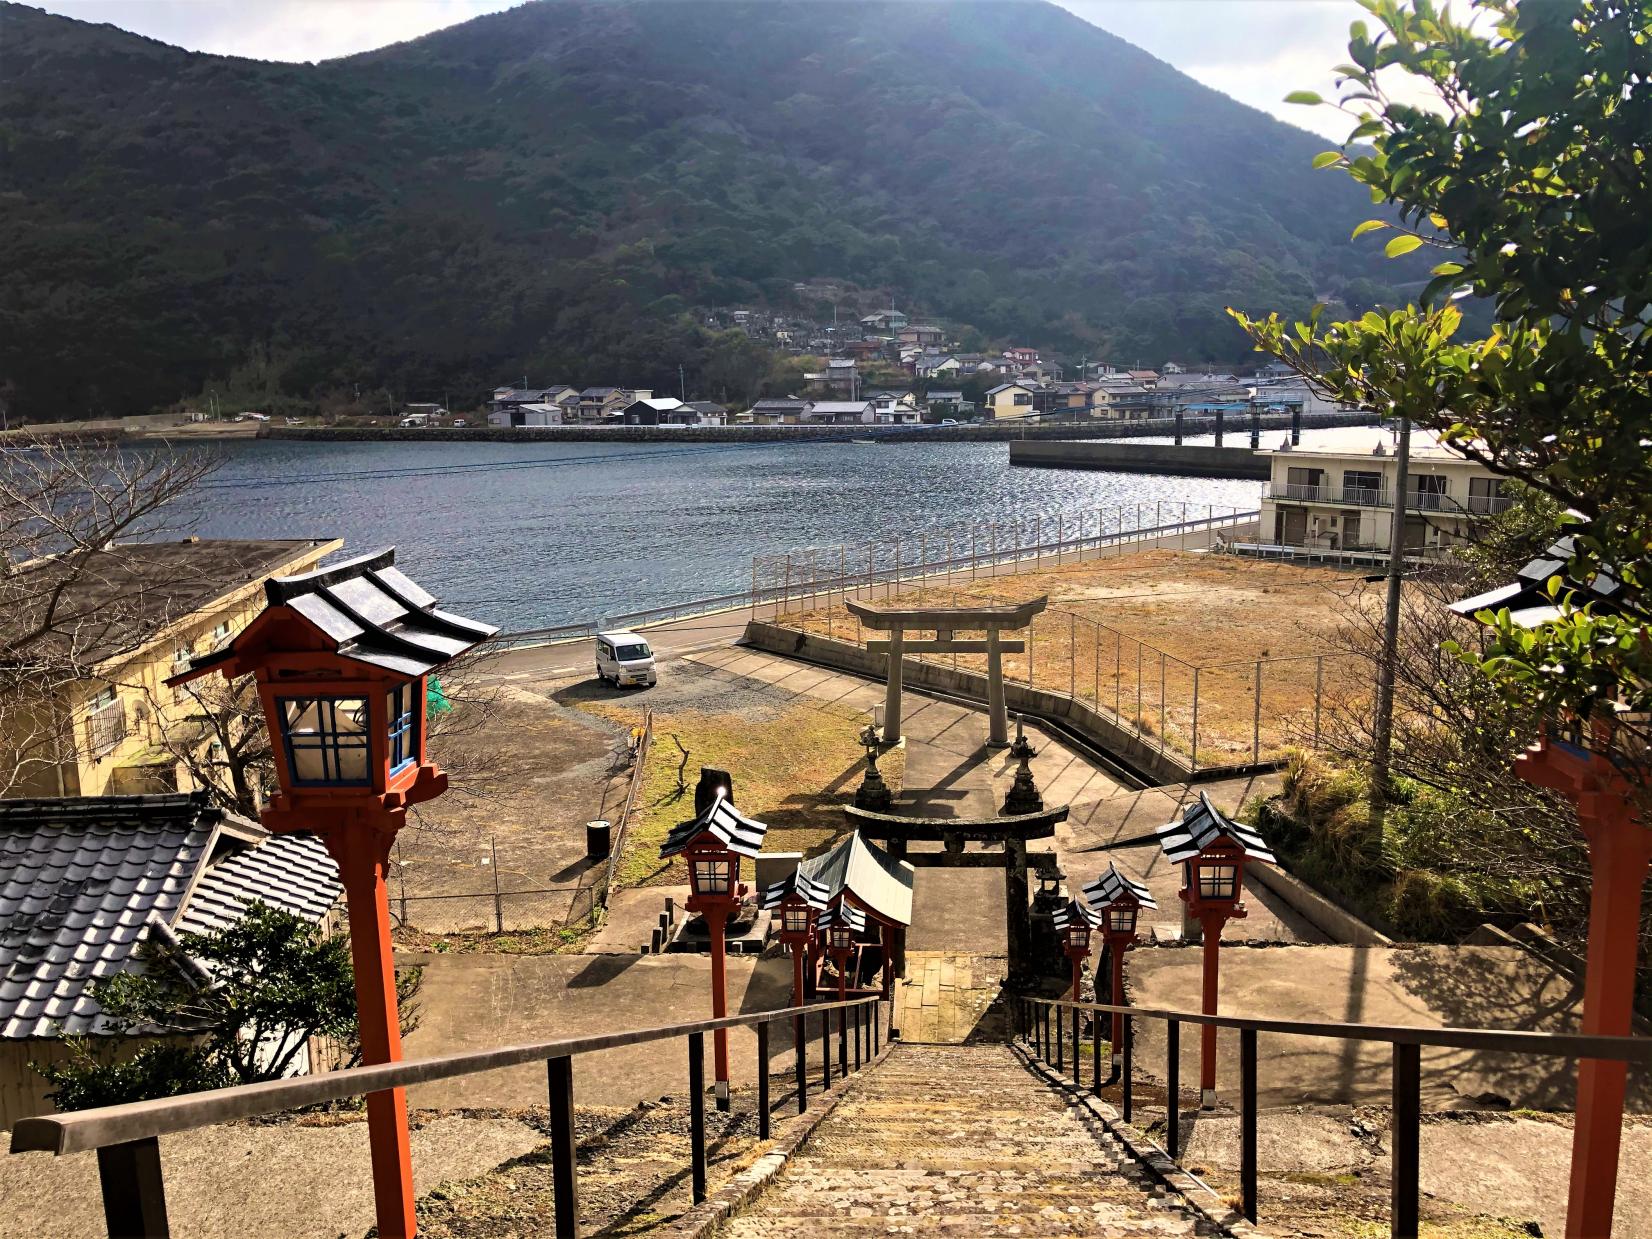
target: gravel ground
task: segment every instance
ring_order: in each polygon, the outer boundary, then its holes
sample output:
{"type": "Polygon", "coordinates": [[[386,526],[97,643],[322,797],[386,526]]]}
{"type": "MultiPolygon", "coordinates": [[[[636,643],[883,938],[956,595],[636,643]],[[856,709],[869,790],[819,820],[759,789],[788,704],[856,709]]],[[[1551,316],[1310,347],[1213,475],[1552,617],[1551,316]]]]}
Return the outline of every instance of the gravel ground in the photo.
{"type": "MultiPolygon", "coordinates": [[[[234,1123],[160,1138],[172,1235],[177,1239],[313,1239],[363,1236],[374,1222],[365,1120],[322,1122],[299,1119],[265,1123],[234,1123]]],[[[84,1239],[104,1233],[95,1154],[54,1157],[44,1152],[0,1158],[0,1239],[84,1239]]],[[[411,1136],[415,1181],[424,1192],[447,1181],[468,1179],[530,1151],[544,1139],[540,1131],[519,1118],[445,1115],[418,1122],[411,1136]]]]}

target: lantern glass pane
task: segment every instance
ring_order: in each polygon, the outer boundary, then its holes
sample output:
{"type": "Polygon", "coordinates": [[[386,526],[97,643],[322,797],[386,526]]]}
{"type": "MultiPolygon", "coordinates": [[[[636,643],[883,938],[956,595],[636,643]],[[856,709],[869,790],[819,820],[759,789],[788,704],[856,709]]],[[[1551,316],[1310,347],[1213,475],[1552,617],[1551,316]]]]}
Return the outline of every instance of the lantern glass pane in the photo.
{"type": "Polygon", "coordinates": [[[733,861],[726,857],[695,857],[691,864],[691,884],[695,894],[713,896],[728,895],[733,889],[733,861]]]}
{"type": "Polygon", "coordinates": [[[809,916],[808,909],[804,907],[788,907],[784,910],[783,919],[783,927],[786,933],[801,934],[807,933],[809,926],[809,916]]]}
{"type": "Polygon", "coordinates": [[[1125,905],[1118,905],[1110,908],[1108,912],[1110,928],[1115,932],[1126,933],[1134,933],[1137,917],[1137,912],[1135,906],[1125,905]]]}
{"type": "Polygon", "coordinates": [[[369,768],[368,703],[361,697],[340,698],[278,698],[282,736],[294,782],[300,786],[370,786],[369,768]]]}
{"type": "Polygon", "coordinates": [[[419,726],[418,693],[422,692],[424,684],[422,679],[393,688],[387,696],[387,736],[390,774],[393,776],[417,762],[419,758],[419,726]]]}
{"type": "Polygon", "coordinates": [[[1236,894],[1238,867],[1232,864],[1200,865],[1198,871],[1200,896],[1205,899],[1224,900],[1234,899],[1236,894]]]}

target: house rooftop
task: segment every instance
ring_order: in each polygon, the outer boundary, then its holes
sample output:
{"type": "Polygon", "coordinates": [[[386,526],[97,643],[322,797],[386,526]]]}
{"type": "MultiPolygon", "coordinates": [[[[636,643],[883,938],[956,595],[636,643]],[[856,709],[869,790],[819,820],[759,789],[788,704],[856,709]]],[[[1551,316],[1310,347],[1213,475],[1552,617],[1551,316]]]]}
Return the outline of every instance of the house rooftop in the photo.
{"type": "Polygon", "coordinates": [[[140,947],[152,937],[170,938],[180,931],[203,931],[236,922],[254,898],[318,922],[334,904],[341,890],[336,868],[319,841],[308,835],[270,836],[252,823],[211,805],[199,794],[46,798],[0,801],[0,1040],[111,1032],[91,991],[96,980],[141,968],[140,947]]]}
{"type": "MultiPolygon", "coordinates": [[[[1305,455],[1348,456],[1367,458],[1392,458],[1396,452],[1396,430],[1385,426],[1335,428],[1315,431],[1310,440],[1294,447],[1283,447],[1270,450],[1273,455],[1305,455]]],[[[1437,433],[1413,427],[1409,454],[1412,460],[1439,461],[1461,461],[1465,459],[1461,454],[1442,443],[1437,433]]]]}
{"type": "Polygon", "coordinates": [[[56,636],[43,639],[88,666],[137,650],[170,624],[247,585],[292,568],[296,560],[336,551],[342,543],[330,539],[188,540],[174,542],[118,543],[83,558],[48,557],[24,562],[0,589],[0,627],[19,632],[42,620],[53,589],[66,585],[52,618],[56,636]]]}

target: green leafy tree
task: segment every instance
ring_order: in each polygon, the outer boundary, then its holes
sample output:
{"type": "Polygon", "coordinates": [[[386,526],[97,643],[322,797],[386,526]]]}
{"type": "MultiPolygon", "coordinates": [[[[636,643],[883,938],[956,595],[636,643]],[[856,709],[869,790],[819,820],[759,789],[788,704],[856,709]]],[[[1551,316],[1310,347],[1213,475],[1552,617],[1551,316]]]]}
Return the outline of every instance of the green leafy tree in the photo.
{"type": "MultiPolygon", "coordinates": [[[[237,924],[203,933],[182,933],[175,942],[151,936],[142,948],[143,971],[117,974],[98,983],[93,991],[115,1033],[168,1039],[146,1043],[133,1055],[118,1055],[118,1039],[71,1038],[68,1063],[34,1065],[56,1088],[51,1097],[61,1110],[79,1109],[285,1077],[312,1036],[346,1046],[349,1062],[359,1061],[356,1006],[347,939],[284,911],[254,902],[237,924]]],[[[404,1035],[417,1025],[418,972],[398,974],[397,987],[404,1035]]]]}
{"type": "MultiPolygon", "coordinates": [[[[1549,497],[1574,515],[1577,555],[1564,577],[1584,582],[1606,567],[1621,581],[1622,613],[1606,616],[1567,604],[1562,618],[1528,632],[1495,615],[1493,640],[1474,656],[1500,690],[1538,713],[1565,709],[1587,716],[1611,701],[1625,701],[1644,718],[1652,699],[1645,588],[1652,579],[1652,203],[1652,0],[1473,0],[1466,13],[1425,0],[1359,0],[1377,24],[1354,23],[1336,105],[1356,122],[1344,147],[1318,156],[1316,166],[1344,171],[1397,213],[1361,223],[1352,235],[1380,238],[1390,258],[1432,248],[1440,258],[1417,304],[1331,324],[1234,315],[1257,343],[1336,398],[1357,401],[1433,429],[1462,454],[1549,497]],[[1492,305],[1492,329],[1481,339],[1463,339],[1457,300],[1471,294],[1492,305]],[[1427,88],[1429,106],[1404,102],[1392,92],[1397,77],[1427,88]]],[[[1313,92],[1297,92],[1294,102],[1327,105],[1313,92]]],[[[1565,602],[1567,583],[1558,575],[1550,587],[1565,602]]]]}

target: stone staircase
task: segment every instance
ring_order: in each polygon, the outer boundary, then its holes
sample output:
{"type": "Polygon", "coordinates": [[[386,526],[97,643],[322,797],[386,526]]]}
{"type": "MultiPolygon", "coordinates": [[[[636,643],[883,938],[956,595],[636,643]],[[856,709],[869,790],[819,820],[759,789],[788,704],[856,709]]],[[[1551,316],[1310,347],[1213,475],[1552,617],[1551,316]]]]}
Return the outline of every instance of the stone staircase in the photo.
{"type": "Polygon", "coordinates": [[[1225,1233],[1190,1209],[1180,1197],[1157,1184],[1112,1137],[1090,1127],[1003,1044],[921,1045],[897,1043],[821,1123],[775,1181],[727,1222],[720,1233],[740,1239],[781,1235],[874,1234],[1065,1236],[1217,1235],[1225,1233]]]}

